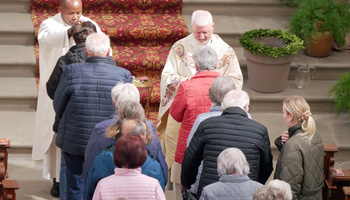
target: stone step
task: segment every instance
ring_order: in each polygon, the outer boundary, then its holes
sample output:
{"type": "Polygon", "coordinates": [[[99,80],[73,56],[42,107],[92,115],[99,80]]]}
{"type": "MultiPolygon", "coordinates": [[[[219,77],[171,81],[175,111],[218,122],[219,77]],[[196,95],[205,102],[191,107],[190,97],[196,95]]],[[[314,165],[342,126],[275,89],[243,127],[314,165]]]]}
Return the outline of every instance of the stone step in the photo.
{"type": "Polygon", "coordinates": [[[33,45],[34,39],[34,29],[31,18],[29,13],[0,13],[0,26],[2,27],[0,31],[0,45],[33,45]]]}
{"type": "Polygon", "coordinates": [[[29,78],[17,77],[0,77],[0,111],[29,111],[33,112],[36,110],[37,98],[37,92],[36,81],[34,77],[29,78]]]}
{"type": "MultiPolygon", "coordinates": [[[[299,64],[308,64],[315,67],[316,71],[314,75],[314,80],[338,80],[340,75],[345,73],[350,70],[349,57],[349,53],[336,51],[332,51],[331,55],[327,57],[323,58],[318,58],[307,56],[301,50],[295,57],[292,63],[288,78],[290,80],[295,80],[296,70],[299,64]]],[[[249,79],[248,78],[247,73],[247,60],[243,54],[243,50],[244,51],[242,47],[233,47],[238,58],[243,75],[245,80],[249,79]]]]}
{"type": "Polygon", "coordinates": [[[295,8],[289,7],[283,3],[277,0],[214,0],[183,0],[183,4],[182,13],[185,15],[191,15],[194,10],[202,9],[210,11],[214,15],[239,15],[243,16],[248,15],[259,15],[264,16],[269,15],[267,16],[276,15],[281,16],[290,15],[294,12],[295,8]]]}
{"type": "Polygon", "coordinates": [[[288,80],[284,91],[277,93],[263,93],[255,91],[249,88],[247,79],[245,80],[243,85],[243,89],[249,94],[251,100],[250,107],[251,112],[268,112],[273,113],[275,112],[280,113],[282,109],[282,101],[286,98],[290,96],[295,95],[303,96],[308,102],[311,108],[314,113],[327,114],[334,114],[334,106],[330,97],[328,97],[328,89],[337,81],[327,80],[311,80],[309,87],[302,89],[297,88],[293,80],[288,80]]]}
{"type": "Polygon", "coordinates": [[[12,148],[10,149],[16,149],[16,148],[28,151],[28,150],[32,148],[34,137],[35,112],[36,111],[0,111],[0,119],[1,137],[8,138],[11,140],[11,144],[12,148]]]}
{"type": "Polygon", "coordinates": [[[0,77],[34,77],[35,73],[36,65],[36,59],[34,49],[34,47],[29,45],[28,46],[24,45],[0,45],[0,77]]]}
{"type": "Polygon", "coordinates": [[[0,13],[29,13],[30,7],[30,0],[0,0],[0,13]]]}

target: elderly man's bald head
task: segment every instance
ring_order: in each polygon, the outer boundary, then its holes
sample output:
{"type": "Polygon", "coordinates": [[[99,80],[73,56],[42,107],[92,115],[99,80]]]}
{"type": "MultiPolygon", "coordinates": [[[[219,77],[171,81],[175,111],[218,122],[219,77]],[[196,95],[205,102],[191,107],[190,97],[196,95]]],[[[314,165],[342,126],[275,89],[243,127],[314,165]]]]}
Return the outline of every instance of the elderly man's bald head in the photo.
{"type": "Polygon", "coordinates": [[[72,26],[76,25],[79,21],[80,17],[82,13],[82,4],[81,0],[61,0],[60,3],[61,15],[64,22],[69,25],[72,26]]]}

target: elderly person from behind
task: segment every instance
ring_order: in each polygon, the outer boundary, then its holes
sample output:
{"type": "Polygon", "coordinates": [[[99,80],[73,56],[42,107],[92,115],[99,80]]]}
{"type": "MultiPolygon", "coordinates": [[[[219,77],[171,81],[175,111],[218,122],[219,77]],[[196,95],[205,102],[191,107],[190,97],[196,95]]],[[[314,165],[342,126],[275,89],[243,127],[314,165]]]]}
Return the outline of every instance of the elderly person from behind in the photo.
{"type": "Polygon", "coordinates": [[[269,181],[267,185],[268,187],[272,188],[276,188],[280,190],[281,190],[281,191],[284,195],[284,199],[282,200],[292,200],[292,193],[290,185],[286,182],[281,180],[275,179],[270,181],[269,181]]]}
{"type": "Polygon", "coordinates": [[[253,195],[253,200],[285,200],[283,191],[278,188],[269,186],[270,185],[265,185],[263,186],[255,192],[254,197],[253,195]]]}
{"type": "MultiPolygon", "coordinates": [[[[114,146],[104,150],[96,156],[94,161],[88,174],[86,185],[84,193],[84,200],[91,200],[96,187],[99,181],[104,178],[108,176],[113,174],[114,168],[116,167],[113,161],[113,154],[114,146]]],[[[140,135],[144,139],[146,146],[147,151],[147,146],[153,138],[146,126],[146,123],[138,118],[126,118],[122,120],[121,127],[121,135],[140,135]]],[[[158,180],[163,190],[165,189],[165,185],[162,171],[159,163],[150,156],[149,152],[147,158],[145,162],[141,167],[142,170],[141,173],[154,178],[158,180]]],[[[128,102],[122,105],[130,106],[128,103],[136,104],[135,102],[128,102]]],[[[119,136],[118,134],[117,140],[119,140],[119,136]]]]}
{"type": "Polygon", "coordinates": [[[148,199],[153,200],[157,199],[161,200],[166,199],[163,191],[157,179],[141,174],[141,166],[147,161],[147,152],[144,141],[139,135],[123,135],[117,140],[113,154],[114,163],[116,167],[113,174],[99,181],[95,190],[93,197],[94,200],[107,200],[109,199],[114,200],[122,197],[128,199],[148,199]]]}
{"type": "Polygon", "coordinates": [[[240,149],[247,157],[250,168],[249,178],[264,184],[267,180],[273,170],[272,156],[270,148],[270,142],[267,128],[261,124],[249,118],[247,114],[249,107],[249,96],[245,91],[239,90],[233,90],[225,94],[222,105],[223,113],[219,116],[206,119],[200,124],[185,152],[182,165],[181,178],[181,183],[185,188],[189,189],[196,180],[196,176],[201,162],[203,159],[203,168],[198,187],[197,195],[200,196],[203,188],[204,187],[219,180],[219,177],[216,172],[217,158],[221,152],[227,148],[234,147],[240,149]]]}
{"type": "MultiPolygon", "coordinates": [[[[86,148],[85,153],[85,161],[83,167],[83,177],[86,182],[87,175],[94,160],[97,155],[103,150],[112,146],[114,146],[116,141],[119,136],[118,134],[120,130],[119,127],[122,120],[127,117],[136,117],[142,120],[146,120],[144,112],[141,105],[139,105],[140,98],[140,94],[137,88],[133,84],[129,83],[124,83],[120,82],[115,85],[111,91],[111,96],[115,110],[116,112],[112,114],[109,118],[100,122],[96,124],[94,128],[86,148]],[[134,107],[129,106],[128,112],[124,109],[125,113],[123,112],[119,113],[122,102],[127,102],[131,105],[134,105],[134,107]],[[136,104],[130,104],[134,102],[136,104]],[[136,108],[133,111],[132,108],[136,108]]],[[[168,167],[166,164],[165,159],[163,155],[160,142],[153,122],[147,120],[146,123],[150,130],[153,136],[153,141],[147,145],[147,148],[153,156],[155,160],[160,163],[164,177],[165,182],[167,181],[168,173],[168,167]]]]}
{"type": "Polygon", "coordinates": [[[247,200],[251,200],[254,194],[261,186],[263,185],[259,183],[250,179],[247,175],[249,172],[249,165],[247,161],[245,156],[242,151],[236,148],[228,148],[221,152],[217,159],[217,170],[220,177],[219,181],[204,187],[200,200],[223,199],[247,200]]]}
{"type": "Polygon", "coordinates": [[[171,167],[171,181],[174,187],[173,188],[174,192],[180,192],[180,182],[181,165],[184,153],[187,146],[186,141],[197,115],[206,112],[210,111],[211,102],[208,93],[210,87],[215,79],[221,75],[214,70],[218,60],[216,52],[209,46],[200,46],[194,53],[192,57],[196,64],[197,71],[196,75],[189,80],[181,83],[169,111],[172,117],[178,122],[182,122],[181,125],[180,130],[177,134],[171,135],[166,135],[166,137],[174,138],[166,144],[167,152],[172,152],[172,154],[167,154],[167,156],[174,156],[173,153],[175,150],[175,161],[171,167]],[[175,142],[178,137],[177,144],[175,142]]]}

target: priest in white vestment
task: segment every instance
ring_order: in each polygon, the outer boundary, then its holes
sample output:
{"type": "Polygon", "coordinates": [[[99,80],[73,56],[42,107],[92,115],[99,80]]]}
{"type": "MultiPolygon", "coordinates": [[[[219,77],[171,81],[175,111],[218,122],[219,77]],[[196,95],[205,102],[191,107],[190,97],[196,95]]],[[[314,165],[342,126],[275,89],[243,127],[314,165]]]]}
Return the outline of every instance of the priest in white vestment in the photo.
{"type": "Polygon", "coordinates": [[[46,84],[58,59],[63,55],[65,55],[71,46],[75,45],[73,38],[71,37],[72,26],[83,21],[90,21],[97,27],[97,32],[101,32],[101,30],[97,24],[88,18],[81,15],[82,13],[82,4],[81,0],[61,0],[60,3],[61,12],[43,21],[40,25],[38,34],[39,50],[39,63],[40,77],[38,98],[36,116],[34,141],[32,153],[32,159],[40,161],[43,160],[43,178],[48,179],[55,178],[59,181],[60,174],[61,150],[55,144],[55,138],[56,136],[52,129],[55,117],[52,101],[47,94],[46,89],[46,84]]]}
{"type": "Polygon", "coordinates": [[[166,63],[162,72],[160,88],[161,92],[161,98],[157,128],[161,138],[163,151],[169,170],[170,176],[169,180],[177,185],[173,188],[175,197],[181,195],[179,189],[181,165],[178,163],[174,163],[174,159],[178,136],[181,123],[179,123],[170,116],[168,111],[173,100],[176,95],[178,87],[181,82],[189,79],[195,75],[196,71],[195,64],[192,58],[192,55],[197,48],[202,45],[209,45],[215,50],[219,58],[219,62],[216,66],[216,71],[220,73],[221,75],[231,77],[234,81],[237,89],[242,89],[243,81],[242,73],[234,50],[217,35],[213,34],[214,26],[212,15],[208,11],[198,10],[192,14],[191,24],[193,33],[175,43],[170,50],[166,63]]]}

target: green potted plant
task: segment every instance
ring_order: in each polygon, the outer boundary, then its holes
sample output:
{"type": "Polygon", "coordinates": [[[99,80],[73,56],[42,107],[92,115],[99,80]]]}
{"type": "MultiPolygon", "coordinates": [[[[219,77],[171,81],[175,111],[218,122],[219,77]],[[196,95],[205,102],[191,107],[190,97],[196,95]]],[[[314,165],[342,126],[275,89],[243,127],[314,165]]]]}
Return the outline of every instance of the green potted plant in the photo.
{"type": "Polygon", "coordinates": [[[239,38],[239,42],[244,49],[244,54],[247,60],[248,84],[250,88],[256,91],[268,93],[273,93],[283,91],[289,74],[290,66],[295,54],[297,54],[303,47],[303,41],[297,36],[287,31],[283,31],[278,29],[254,29],[246,32],[239,38]]]}
{"type": "Polygon", "coordinates": [[[288,20],[290,31],[295,34],[304,39],[305,45],[304,54],[316,57],[325,57],[330,55],[332,47],[332,37],[334,38],[340,48],[344,45],[346,36],[349,32],[350,28],[350,5],[347,1],[341,0],[336,1],[334,0],[304,0],[298,2],[298,8],[288,20]],[[327,46],[320,46],[325,43],[328,42],[327,46]],[[324,52],[320,52],[317,50],[324,50],[324,52]],[[320,45],[315,47],[314,45],[320,45]]]}
{"type": "Polygon", "coordinates": [[[335,110],[338,116],[339,115],[344,111],[347,111],[350,117],[350,71],[348,71],[348,72],[340,76],[340,80],[334,85],[333,85],[329,91],[329,96],[332,96],[333,99],[335,104],[335,110]]]}

